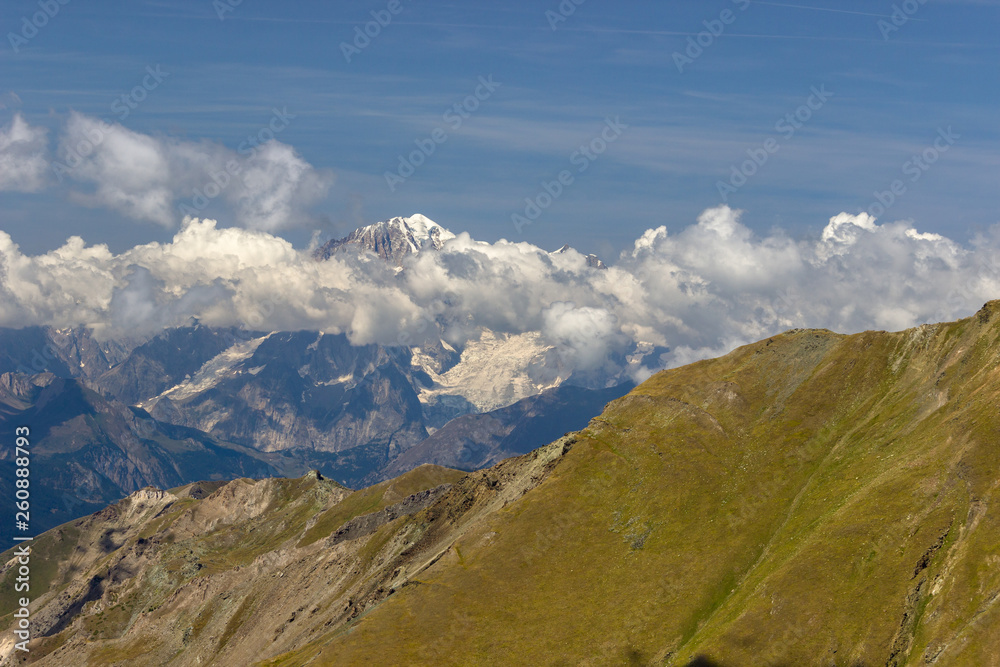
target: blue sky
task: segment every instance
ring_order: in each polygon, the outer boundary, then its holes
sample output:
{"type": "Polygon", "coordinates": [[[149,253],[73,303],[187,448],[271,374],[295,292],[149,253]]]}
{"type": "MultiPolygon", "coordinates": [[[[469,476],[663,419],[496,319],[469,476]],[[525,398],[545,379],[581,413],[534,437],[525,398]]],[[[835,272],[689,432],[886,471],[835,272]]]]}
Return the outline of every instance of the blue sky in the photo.
{"type": "MultiPolygon", "coordinates": [[[[276,137],[333,179],[329,192],[280,234],[303,247],[317,229],[324,239],[376,220],[420,212],[450,228],[490,242],[504,237],[553,248],[565,243],[612,258],[646,229],[662,225],[675,232],[691,225],[700,212],[723,201],[718,186],[754,154],[768,157],[736,191],[727,191],[727,203],[746,211],[743,222],[763,235],[779,227],[795,237],[817,237],[831,215],[865,211],[898,179],[906,187],[879,220],[912,219],[917,228],[963,241],[998,221],[997,192],[1000,2],[875,1],[615,3],[587,0],[554,24],[560,2],[459,3],[401,0],[399,12],[348,62],[341,48],[378,12],[388,12],[389,1],[285,3],[245,0],[220,17],[213,0],[127,2],[70,0],[14,53],[10,39],[39,8],[38,2],[7,1],[0,19],[0,128],[19,114],[29,125],[47,127],[50,158],[60,159],[58,141],[72,112],[116,120],[115,100],[141,84],[150,66],[168,74],[121,122],[130,131],[174,141],[219,143],[233,150],[268,124],[276,108],[294,116],[276,137]],[[517,229],[511,219],[566,169],[573,180],[531,224],[517,229]],[[384,175],[437,131],[447,137],[406,180],[390,190],[384,175]],[[600,137],[609,117],[625,127],[591,162],[575,152],[600,137]],[[482,98],[458,127],[443,114],[477,92],[482,98]],[[912,157],[931,150],[943,132],[952,138],[933,164],[914,168],[912,157]],[[719,36],[700,35],[704,47],[677,66],[692,37],[722,25],[719,36]],[[808,119],[793,126],[776,124],[795,112],[808,119]],[[486,94],[480,76],[500,85],[486,94]]],[[[51,179],[35,192],[0,191],[0,226],[28,253],[48,251],[73,234],[116,250],[172,236],[174,229],[97,204],[86,196],[88,184],[51,179]]],[[[244,224],[220,199],[203,211],[225,226],[244,224]]]]}

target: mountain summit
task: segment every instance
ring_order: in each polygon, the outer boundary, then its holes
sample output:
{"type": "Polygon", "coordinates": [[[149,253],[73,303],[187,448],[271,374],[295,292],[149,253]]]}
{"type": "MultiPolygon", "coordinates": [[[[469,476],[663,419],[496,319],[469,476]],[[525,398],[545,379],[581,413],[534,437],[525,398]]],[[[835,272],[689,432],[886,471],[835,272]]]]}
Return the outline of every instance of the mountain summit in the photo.
{"type": "Polygon", "coordinates": [[[318,259],[329,259],[334,253],[348,251],[371,251],[383,259],[400,266],[404,257],[426,248],[441,249],[446,241],[456,237],[453,233],[421,214],[416,214],[409,217],[397,217],[360,228],[343,238],[329,241],[315,252],[318,259]]]}

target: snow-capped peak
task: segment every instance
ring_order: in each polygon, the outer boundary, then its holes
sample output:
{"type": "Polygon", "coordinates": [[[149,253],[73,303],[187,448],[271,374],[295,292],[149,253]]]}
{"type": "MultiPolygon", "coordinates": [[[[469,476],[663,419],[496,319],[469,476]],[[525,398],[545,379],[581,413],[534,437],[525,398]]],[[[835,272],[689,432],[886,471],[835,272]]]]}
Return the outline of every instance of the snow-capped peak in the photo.
{"type": "Polygon", "coordinates": [[[400,267],[404,256],[426,249],[440,250],[448,240],[455,238],[455,234],[422,215],[416,214],[409,217],[397,217],[360,228],[344,238],[332,241],[319,249],[315,254],[321,259],[327,259],[335,252],[353,249],[367,250],[400,267]]]}
{"type": "Polygon", "coordinates": [[[429,241],[436,249],[440,249],[445,242],[455,238],[455,234],[421,214],[415,214],[406,218],[395,218],[391,221],[403,225],[409,232],[418,246],[423,247],[429,241]]]}

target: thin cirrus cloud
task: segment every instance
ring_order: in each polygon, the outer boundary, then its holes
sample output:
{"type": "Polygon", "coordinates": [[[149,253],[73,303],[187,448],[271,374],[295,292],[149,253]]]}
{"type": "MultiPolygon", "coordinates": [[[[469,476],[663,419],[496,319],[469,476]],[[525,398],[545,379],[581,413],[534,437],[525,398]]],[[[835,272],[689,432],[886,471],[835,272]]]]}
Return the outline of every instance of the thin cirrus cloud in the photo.
{"type": "Polygon", "coordinates": [[[74,236],[59,248],[41,256],[25,256],[7,234],[0,233],[0,326],[86,326],[103,336],[155,334],[159,329],[198,322],[213,326],[236,326],[254,330],[309,330],[346,334],[353,344],[409,345],[440,337],[457,344],[477,337],[482,327],[501,333],[537,332],[558,354],[561,366],[570,370],[626,373],[643,380],[651,371],[725,353],[734,347],[794,327],[827,328],[842,332],[902,328],[969,315],[1000,288],[1000,227],[963,244],[940,235],[919,232],[906,222],[879,223],[866,214],[833,216],[817,240],[797,240],[778,229],[759,236],[740,221],[740,212],[722,205],[702,212],[695,223],[673,235],[664,226],[647,230],[606,271],[590,267],[583,255],[574,251],[552,254],[529,243],[479,242],[462,232],[439,251],[411,255],[400,273],[378,258],[341,254],[323,262],[267,231],[219,227],[211,220],[188,219],[170,242],[142,244],[117,255],[74,236]],[[658,351],[639,365],[622,361],[639,349],[658,351]]]}
{"type": "Polygon", "coordinates": [[[73,111],[62,129],[54,158],[49,161],[47,129],[29,124],[19,113],[0,132],[0,189],[35,193],[47,187],[66,187],[72,200],[85,206],[110,209],[128,218],[174,228],[188,215],[197,215],[210,204],[220,202],[227,206],[239,226],[275,232],[309,220],[308,209],[325,198],[335,178],[330,170],[314,168],[290,146],[274,139],[233,149],[212,141],[190,141],[147,135],[73,111]]]}

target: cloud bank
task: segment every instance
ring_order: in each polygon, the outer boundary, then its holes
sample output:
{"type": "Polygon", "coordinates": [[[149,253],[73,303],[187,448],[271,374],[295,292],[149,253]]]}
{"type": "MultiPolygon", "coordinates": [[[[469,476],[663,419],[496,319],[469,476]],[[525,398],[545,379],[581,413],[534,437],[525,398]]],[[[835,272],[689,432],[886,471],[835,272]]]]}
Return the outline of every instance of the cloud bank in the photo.
{"type": "Polygon", "coordinates": [[[188,219],[170,242],[140,245],[118,255],[73,236],[61,248],[40,256],[24,256],[8,235],[0,231],[0,326],[89,326],[102,336],[147,335],[196,320],[212,326],[240,326],[255,330],[315,330],[346,334],[354,344],[409,345],[440,337],[457,344],[477,335],[481,327],[510,334],[536,330],[557,349],[563,364],[581,371],[609,370],[637,348],[670,350],[646,359],[634,375],[724,353],[736,346],[794,327],[820,327],[848,333],[872,328],[892,330],[969,315],[1000,291],[1000,227],[964,246],[939,235],[920,233],[905,222],[878,223],[866,214],[833,216],[816,241],[794,240],[779,231],[760,237],[740,222],[740,212],[723,206],[705,211],[693,225],[672,236],[664,227],[648,230],[605,271],[588,267],[585,256],[573,251],[553,255],[528,243],[479,243],[463,232],[438,251],[425,251],[408,258],[401,273],[375,257],[338,254],[324,262],[265,231],[218,227],[212,220],[188,219]]]}

